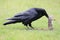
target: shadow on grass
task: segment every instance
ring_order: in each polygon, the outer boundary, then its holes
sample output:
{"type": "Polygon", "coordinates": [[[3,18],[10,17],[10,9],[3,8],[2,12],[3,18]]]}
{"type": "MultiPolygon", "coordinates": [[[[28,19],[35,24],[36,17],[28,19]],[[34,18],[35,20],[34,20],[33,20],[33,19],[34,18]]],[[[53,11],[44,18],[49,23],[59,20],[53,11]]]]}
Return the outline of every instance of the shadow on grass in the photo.
{"type": "Polygon", "coordinates": [[[30,29],[24,28],[16,28],[12,27],[14,28],[6,27],[5,26],[6,29],[15,30],[35,30],[42,31],[40,30],[47,31],[51,29],[45,28],[33,28],[35,29],[29,28],[30,29]]]}

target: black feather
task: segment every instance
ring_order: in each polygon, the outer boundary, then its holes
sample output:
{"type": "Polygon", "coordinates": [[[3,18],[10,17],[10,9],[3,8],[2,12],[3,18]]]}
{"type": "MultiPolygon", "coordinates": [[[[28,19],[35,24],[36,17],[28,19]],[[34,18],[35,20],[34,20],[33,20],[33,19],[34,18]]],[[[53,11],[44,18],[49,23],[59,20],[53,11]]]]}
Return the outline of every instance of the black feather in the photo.
{"type": "Polygon", "coordinates": [[[42,16],[46,16],[48,18],[49,17],[45,10],[46,9],[38,8],[32,8],[24,12],[20,13],[16,15],[12,18],[7,19],[9,20],[13,20],[14,21],[10,21],[6,23],[3,24],[5,25],[10,24],[18,22],[22,22],[25,26],[29,25],[32,29],[33,27],[31,25],[32,22],[42,17],[42,16]]]}

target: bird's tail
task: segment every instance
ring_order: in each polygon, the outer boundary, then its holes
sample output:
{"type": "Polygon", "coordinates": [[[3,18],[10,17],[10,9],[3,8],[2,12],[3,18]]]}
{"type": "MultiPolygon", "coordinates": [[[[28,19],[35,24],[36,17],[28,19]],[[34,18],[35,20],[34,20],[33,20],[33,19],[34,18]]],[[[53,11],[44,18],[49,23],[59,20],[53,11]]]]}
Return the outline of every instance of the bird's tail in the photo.
{"type": "Polygon", "coordinates": [[[12,24],[18,22],[16,20],[12,20],[3,24],[4,25],[12,24]]]}

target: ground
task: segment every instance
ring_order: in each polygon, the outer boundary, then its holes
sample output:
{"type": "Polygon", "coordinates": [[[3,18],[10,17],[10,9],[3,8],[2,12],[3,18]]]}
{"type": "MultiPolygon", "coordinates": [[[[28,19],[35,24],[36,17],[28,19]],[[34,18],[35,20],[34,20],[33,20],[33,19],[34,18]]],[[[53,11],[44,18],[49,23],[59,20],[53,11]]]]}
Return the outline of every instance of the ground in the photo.
{"type": "MultiPolygon", "coordinates": [[[[60,40],[60,0],[0,0],[0,40],[60,40]],[[18,13],[26,10],[30,8],[44,8],[47,12],[49,15],[53,15],[53,16],[55,20],[54,22],[53,20],[53,28],[55,29],[51,30],[27,30],[25,29],[26,27],[20,23],[8,25],[6,26],[3,25],[3,23],[7,21],[6,18],[8,18],[12,17],[16,14],[18,13]]],[[[43,28],[41,29],[48,28],[48,24],[47,26],[48,23],[47,18],[45,16],[43,17],[42,18],[38,20],[33,22],[32,25],[34,28],[39,28],[37,29],[43,28]]]]}

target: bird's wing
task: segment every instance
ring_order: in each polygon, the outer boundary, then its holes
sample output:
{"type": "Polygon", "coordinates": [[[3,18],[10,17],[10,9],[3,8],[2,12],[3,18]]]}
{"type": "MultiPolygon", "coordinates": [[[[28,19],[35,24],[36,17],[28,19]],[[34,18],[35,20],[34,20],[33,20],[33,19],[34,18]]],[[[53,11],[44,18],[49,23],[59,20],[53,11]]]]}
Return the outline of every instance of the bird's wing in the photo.
{"type": "Polygon", "coordinates": [[[31,10],[26,11],[22,13],[20,13],[16,15],[12,18],[8,19],[9,20],[30,20],[34,18],[34,16],[35,18],[37,14],[35,10],[31,9],[31,10]]]}
{"type": "Polygon", "coordinates": [[[6,20],[29,20],[33,19],[36,15],[30,14],[32,15],[23,15],[16,17],[9,18],[6,20]]]}
{"type": "Polygon", "coordinates": [[[25,16],[36,15],[37,13],[35,9],[30,9],[28,10],[17,14],[13,17],[25,16]]]}
{"type": "Polygon", "coordinates": [[[29,18],[29,16],[19,16],[21,17],[15,17],[9,18],[6,20],[24,20],[29,18]]]}
{"type": "Polygon", "coordinates": [[[18,13],[20,14],[16,14],[14,17],[26,16],[30,15],[26,13],[18,13]]]}

